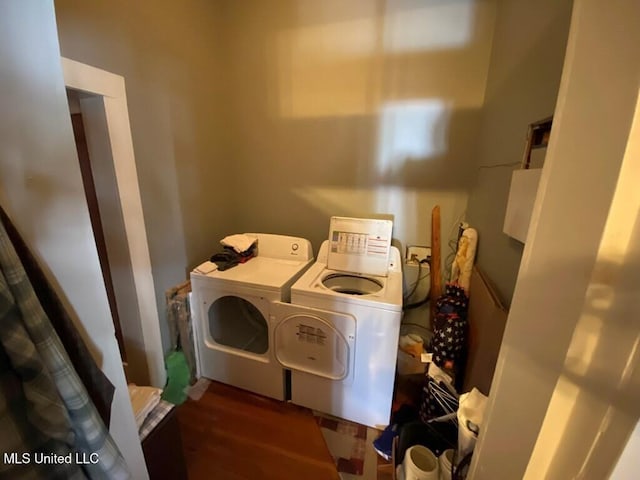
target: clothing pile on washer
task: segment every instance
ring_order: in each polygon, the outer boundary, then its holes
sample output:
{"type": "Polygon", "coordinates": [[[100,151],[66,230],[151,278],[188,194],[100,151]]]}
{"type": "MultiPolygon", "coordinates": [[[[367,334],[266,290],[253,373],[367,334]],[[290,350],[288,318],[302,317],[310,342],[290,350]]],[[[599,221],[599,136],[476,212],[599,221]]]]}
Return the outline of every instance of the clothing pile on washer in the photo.
{"type": "Polygon", "coordinates": [[[257,238],[257,257],[228,270],[205,273],[195,270],[191,274],[193,294],[192,305],[199,375],[280,400],[289,400],[296,404],[369,426],[388,425],[391,410],[398,340],[402,308],[402,276],[400,252],[391,245],[392,222],[388,220],[331,217],[329,239],[322,244],[317,260],[314,264],[310,242],[302,238],[263,234],[246,234],[257,238]]]}

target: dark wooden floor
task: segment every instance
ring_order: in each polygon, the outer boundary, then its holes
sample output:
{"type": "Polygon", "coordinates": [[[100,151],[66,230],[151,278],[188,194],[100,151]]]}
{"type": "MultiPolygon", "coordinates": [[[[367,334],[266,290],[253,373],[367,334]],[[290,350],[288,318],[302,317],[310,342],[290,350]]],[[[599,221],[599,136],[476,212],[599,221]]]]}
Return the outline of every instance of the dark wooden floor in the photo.
{"type": "Polygon", "coordinates": [[[269,399],[212,381],[207,391],[198,402],[189,400],[178,408],[178,415],[185,456],[190,480],[208,479],[233,480],[338,480],[339,476],[320,431],[311,413],[308,409],[269,399]]]}

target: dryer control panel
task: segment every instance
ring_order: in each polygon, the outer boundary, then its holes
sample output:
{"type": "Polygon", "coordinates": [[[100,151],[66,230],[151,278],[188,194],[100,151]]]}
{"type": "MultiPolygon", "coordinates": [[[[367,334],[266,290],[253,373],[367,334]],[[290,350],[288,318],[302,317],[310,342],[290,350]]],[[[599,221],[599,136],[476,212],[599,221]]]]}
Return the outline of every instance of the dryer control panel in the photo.
{"type": "Polygon", "coordinates": [[[311,244],[308,240],[303,238],[283,235],[256,233],[246,233],[245,235],[251,236],[257,238],[257,251],[259,256],[282,259],[300,261],[308,261],[313,259],[313,253],[311,244]]]}

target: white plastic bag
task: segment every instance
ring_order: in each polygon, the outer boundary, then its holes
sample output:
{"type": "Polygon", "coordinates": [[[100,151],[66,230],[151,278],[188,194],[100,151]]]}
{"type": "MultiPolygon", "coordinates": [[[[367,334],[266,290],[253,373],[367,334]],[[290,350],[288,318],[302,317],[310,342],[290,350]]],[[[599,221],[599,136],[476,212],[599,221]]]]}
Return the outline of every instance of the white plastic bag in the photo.
{"type": "Polygon", "coordinates": [[[459,407],[457,412],[458,424],[458,458],[462,459],[474,449],[481,426],[482,426],[487,397],[474,387],[471,391],[460,396],[459,407]]]}

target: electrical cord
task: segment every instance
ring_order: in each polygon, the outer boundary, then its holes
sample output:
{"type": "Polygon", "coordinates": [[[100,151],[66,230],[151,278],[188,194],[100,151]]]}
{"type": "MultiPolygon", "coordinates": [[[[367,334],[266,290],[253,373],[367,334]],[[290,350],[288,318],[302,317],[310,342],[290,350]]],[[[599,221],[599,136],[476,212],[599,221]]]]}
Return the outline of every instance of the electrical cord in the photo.
{"type": "Polygon", "coordinates": [[[403,297],[405,302],[414,294],[420,281],[421,281],[430,276],[430,269],[423,277],[421,274],[422,268],[422,264],[426,263],[429,264],[428,258],[418,262],[418,271],[415,282],[412,284],[411,291],[403,297]]]}
{"type": "Polygon", "coordinates": [[[413,286],[411,290],[405,297],[405,301],[409,299],[415,292],[419,283],[421,274],[422,266],[422,262],[418,262],[418,271],[415,282],[414,281],[413,286]]]}
{"type": "MultiPolygon", "coordinates": [[[[451,280],[451,267],[455,259],[457,251],[458,238],[449,240],[448,245],[451,251],[450,252],[445,259],[445,279],[451,280]]],[[[413,285],[411,291],[404,299],[405,302],[414,294],[420,281],[430,275],[431,267],[429,270],[429,274],[424,277],[420,278],[421,264],[424,262],[430,265],[429,260],[422,260],[419,264],[419,269],[416,282],[413,285]]],[[[425,298],[417,302],[403,305],[403,310],[406,310],[418,308],[429,302],[431,288],[429,290],[425,298]]],[[[466,214],[466,210],[464,210],[453,224],[449,233],[449,237],[453,234],[454,230],[459,227],[460,223],[466,214]]],[[[494,165],[498,167],[503,165],[494,165]]]]}
{"type": "Polygon", "coordinates": [[[453,239],[448,242],[448,246],[451,250],[447,256],[445,260],[445,276],[447,281],[451,281],[451,268],[455,259],[457,252],[458,240],[453,240],[453,239]]]}
{"type": "Polygon", "coordinates": [[[429,300],[431,288],[429,288],[429,292],[428,290],[426,297],[424,299],[414,303],[408,304],[403,306],[403,310],[408,310],[418,308],[424,305],[429,302],[429,300]]]}
{"type": "Polygon", "coordinates": [[[457,252],[458,243],[459,235],[452,239],[452,237],[457,228],[459,230],[466,213],[465,209],[457,218],[451,227],[447,236],[449,240],[447,244],[450,250],[448,254],[445,259],[444,266],[444,277],[446,281],[451,281],[451,268],[455,259],[457,252]]]}
{"type": "MultiPolygon", "coordinates": [[[[420,281],[430,276],[430,270],[426,275],[422,276],[420,274],[422,268],[422,264],[425,263],[429,264],[429,259],[424,259],[418,263],[418,272],[416,281],[415,281],[411,291],[404,299],[405,302],[414,294],[420,281]]],[[[427,303],[429,299],[431,289],[429,287],[429,291],[424,299],[417,302],[403,305],[403,310],[417,308],[427,303]]]]}

